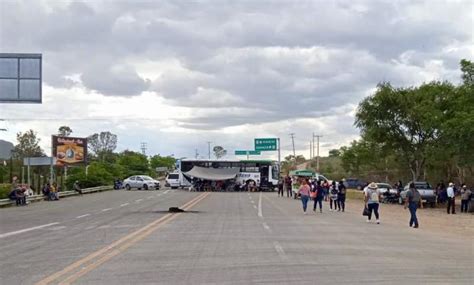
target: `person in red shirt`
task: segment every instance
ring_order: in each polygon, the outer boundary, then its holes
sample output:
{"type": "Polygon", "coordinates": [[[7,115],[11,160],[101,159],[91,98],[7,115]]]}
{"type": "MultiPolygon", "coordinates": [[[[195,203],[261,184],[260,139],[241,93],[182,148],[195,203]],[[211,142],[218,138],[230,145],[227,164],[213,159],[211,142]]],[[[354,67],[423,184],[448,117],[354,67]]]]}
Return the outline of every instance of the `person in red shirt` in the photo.
{"type": "Polygon", "coordinates": [[[307,206],[310,194],[310,190],[311,190],[310,186],[308,185],[308,181],[307,179],[303,179],[302,184],[299,189],[298,192],[299,195],[300,193],[303,209],[304,214],[306,214],[307,206]]]}

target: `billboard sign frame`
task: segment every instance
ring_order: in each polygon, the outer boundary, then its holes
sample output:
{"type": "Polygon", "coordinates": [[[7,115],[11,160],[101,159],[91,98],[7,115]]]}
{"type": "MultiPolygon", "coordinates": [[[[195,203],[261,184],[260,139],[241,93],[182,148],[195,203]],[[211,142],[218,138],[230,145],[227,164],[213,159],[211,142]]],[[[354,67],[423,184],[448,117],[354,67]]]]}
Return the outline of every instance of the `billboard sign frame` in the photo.
{"type": "Polygon", "coordinates": [[[71,137],[65,137],[53,135],[52,138],[52,157],[55,157],[57,160],[57,165],[63,166],[66,165],[87,164],[87,149],[88,145],[87,138],[71,137]]]}

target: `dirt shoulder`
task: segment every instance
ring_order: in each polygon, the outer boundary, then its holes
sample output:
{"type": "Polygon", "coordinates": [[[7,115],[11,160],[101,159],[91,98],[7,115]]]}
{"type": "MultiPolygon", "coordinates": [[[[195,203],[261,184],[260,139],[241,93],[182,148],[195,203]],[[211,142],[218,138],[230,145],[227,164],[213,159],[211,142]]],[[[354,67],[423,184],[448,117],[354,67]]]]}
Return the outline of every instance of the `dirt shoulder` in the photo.
{"type": "MultiPolygon", "coordinates": [[[[474,233],[474,213],[460,213],[460,201],[456,201],[456,215],[447,214],[446,208],[442,207],[434,208],[426,207],[417,211],[417,215],[420,225],[420,229],[417,230],[429,231],[437,234],[450,236],[454,235],[459,238],[468,239],[472,240],[474,233]]],[[[408,209],[405,211],[402,205],[394,204],[381,204],[380,208],[381,222],[385,224],[392,224],[394,225],[408,227],[410,216],[408,209]]],[[[346,200],[346,208],[353,212],[360,212],[361,218],[364,204],[362,200],[355,198],[346,200]]]]}

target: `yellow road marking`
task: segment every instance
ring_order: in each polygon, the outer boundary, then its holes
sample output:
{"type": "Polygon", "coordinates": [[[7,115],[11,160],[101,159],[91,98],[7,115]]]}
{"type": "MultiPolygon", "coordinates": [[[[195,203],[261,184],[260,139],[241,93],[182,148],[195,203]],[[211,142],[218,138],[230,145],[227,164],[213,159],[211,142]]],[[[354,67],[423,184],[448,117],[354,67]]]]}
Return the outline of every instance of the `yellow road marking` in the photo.
{"type": "MultiPolygon", "coordinates": [[[[144,238],[163,225],[174,219],[180,215],[180,213],[168,214],[152,222],[138,230],[127,235],[107,246],[71,264],[62,270],[55,273],[36,283],[36,285],[44,285],[48,284],[84,265],[78,272],[72,274],[61,282],[58,284],[69,284],[85,274],[96,268],[111,258],[117,255],[144,238]],[[91,261],[93,262],[85,266],[85,264],[91,261]]],[[[203,193],[181,206],[184,210],[188,210],[207,197],[211,193],[203,193]]]]}

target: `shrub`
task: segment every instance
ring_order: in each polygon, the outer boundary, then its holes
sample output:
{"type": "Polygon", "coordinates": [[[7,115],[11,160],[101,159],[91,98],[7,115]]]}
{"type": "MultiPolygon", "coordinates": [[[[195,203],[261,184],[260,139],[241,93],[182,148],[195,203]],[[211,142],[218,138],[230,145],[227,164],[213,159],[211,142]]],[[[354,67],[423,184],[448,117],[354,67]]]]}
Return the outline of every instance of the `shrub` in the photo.
{"type": "Polygon", "coordinates": [[[11,184],[0,184],[0,199],[4,199],[8,198],[8,196],[11,190],[11,184]]]}

